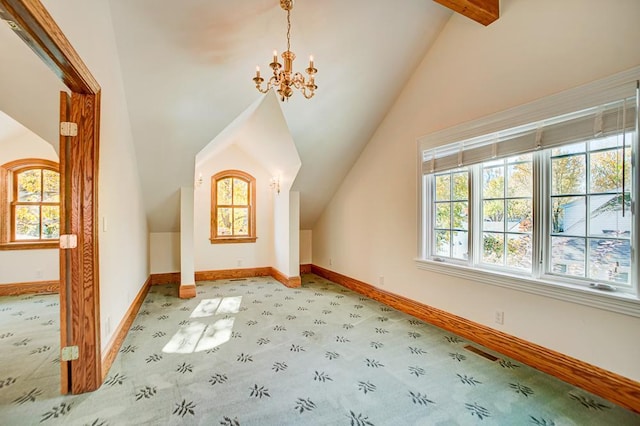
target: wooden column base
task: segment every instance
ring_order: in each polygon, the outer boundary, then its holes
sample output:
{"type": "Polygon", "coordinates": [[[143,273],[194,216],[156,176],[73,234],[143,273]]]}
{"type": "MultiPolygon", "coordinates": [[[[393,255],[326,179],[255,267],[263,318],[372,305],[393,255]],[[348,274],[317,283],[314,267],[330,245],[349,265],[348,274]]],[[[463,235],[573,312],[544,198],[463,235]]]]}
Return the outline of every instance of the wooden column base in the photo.
{"type": "Polygon", "coordinates": [[[271,276],[280,282],[287,287],[292,288],[296,288],[301,287],[301,277],[299,276],[293,277],[289,277],[284,274],[276,269],[272,267],[270,273],[271,271],[271,276]]]}
{"type": "Polygon", "coordinates": [[[179,287],[179,296],[181,299],[185,299],[192,298],[196,296],[196,285],[194,284],[181,284],[179,287]]]}

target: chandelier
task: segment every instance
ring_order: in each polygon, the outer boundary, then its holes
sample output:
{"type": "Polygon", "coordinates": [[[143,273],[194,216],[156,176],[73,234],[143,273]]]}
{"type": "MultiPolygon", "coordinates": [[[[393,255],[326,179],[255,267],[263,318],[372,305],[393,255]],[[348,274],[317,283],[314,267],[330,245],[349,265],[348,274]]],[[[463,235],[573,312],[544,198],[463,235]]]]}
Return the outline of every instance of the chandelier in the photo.
{"type": "Polygon", "coordinates": [[[276,87],[279,95],[282,101],[292,96],[293,92],[293,88],[299,89],[307,100],[314,96],[315,91],[317,88],[314,79],[317,70],[314,66],[313,56],[310,56],[309,63],[309,67],[305,70],[309,77],[307,78],[299,72],[293,72],[293,62],[296,56],[290,49],[290,33],[291,27],[290,14],[293,7],[294,0],[280,0],[280,7],[287,12],[287,50],[282,55],[284,66],[278,62],[277,50],[273,52],[273,61],[268,65],[273,69],[273,74],[269,79],[265,88],[263,89],[262,84],[265,79],[261,77],[259,65],[256,69],[256,74],[253,80],[256,84],[256,88],[262,93],[267,93],[272,87],[276,87]]]}

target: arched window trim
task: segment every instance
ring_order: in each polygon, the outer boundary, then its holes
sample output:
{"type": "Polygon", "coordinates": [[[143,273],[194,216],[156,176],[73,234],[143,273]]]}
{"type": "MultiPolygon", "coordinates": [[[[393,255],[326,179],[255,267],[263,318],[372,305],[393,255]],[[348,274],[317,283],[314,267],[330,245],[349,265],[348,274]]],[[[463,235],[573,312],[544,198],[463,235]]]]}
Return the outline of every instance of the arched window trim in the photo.
{"type": "Polygon", "coordinates": [[[210,241],[212,244],[237,243],[252,243],[257,240],[256,231],[256,179],[251,175],[245,172],[238,170],[225,170],[216,174],[211,177],[211,210],[210,214],[211,220],[211,234],[210,241]],[[248,224],[248,235],[236,236],[223,235],[221,236],[218,235],[217,217],[218,206],[217,201],[217,185],[218,181],[228,178],[238,178],[248,183],[249,190],[249,194],[248,198],[249,202],[248,209],[249,213],[248,224]]]}
{"type": "Polygon", "coordinates": [[[12,202],[16,197],[15,193],[16,189],[15,176],[20,173],[30,169],[45,169],[54,171],[59,173],[59,164],[53,161],[39,158],[28,158],[11,161],[0,166],[0,211],[2,215],[0,222],[0,250],[54,249],[59,247],[59,239],[37,240],[23,240],[15,241],[14,234],[14,211],[12,207],[12,202]]]}

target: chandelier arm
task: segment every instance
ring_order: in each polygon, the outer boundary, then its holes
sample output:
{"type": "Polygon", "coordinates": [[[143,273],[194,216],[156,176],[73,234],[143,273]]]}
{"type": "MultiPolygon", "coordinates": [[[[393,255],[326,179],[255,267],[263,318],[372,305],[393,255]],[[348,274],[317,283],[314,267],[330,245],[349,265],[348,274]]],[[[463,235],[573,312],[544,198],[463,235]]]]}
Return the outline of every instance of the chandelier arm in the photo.
{"type": "Polygon", "coordinates": [[[313,90],[310,90],[308,95],[307,93],[307,86],[304,86],[301,90],[301,92],[306,99],[309,99],[313,97],[315,93],[313,90]]]}

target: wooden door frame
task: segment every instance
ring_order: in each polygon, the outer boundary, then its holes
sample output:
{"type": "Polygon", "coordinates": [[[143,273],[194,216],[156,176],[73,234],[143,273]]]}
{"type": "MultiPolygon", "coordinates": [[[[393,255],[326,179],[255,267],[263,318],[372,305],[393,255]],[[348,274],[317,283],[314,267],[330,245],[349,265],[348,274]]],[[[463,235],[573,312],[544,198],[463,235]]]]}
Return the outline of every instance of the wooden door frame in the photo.
{"type": "Polygon", "coordinates": [[[78,124],[77,136],[71,138],[61,137],[60,152],[61,178],[63,182],[61,196],[70,209],[61,208],[61,234],[77,234],[77,248],[60,251],[60,273],[61,347],[74,345],[79,347],[79,359],[61,363],[61,377],[62,393],[81,393],[97,389],[102,384],[100,332],[98,240],[98,174],[101,88],[68,40],[41,2],[37,0],[0,0],[0,18],[10,22],[14,31],[45,63],[62,81],[72,93],[69,100],[63,95],[60,99],[60,106],[67,105],[71,121],[78,124]]]}

